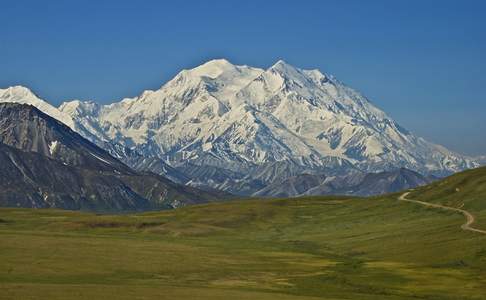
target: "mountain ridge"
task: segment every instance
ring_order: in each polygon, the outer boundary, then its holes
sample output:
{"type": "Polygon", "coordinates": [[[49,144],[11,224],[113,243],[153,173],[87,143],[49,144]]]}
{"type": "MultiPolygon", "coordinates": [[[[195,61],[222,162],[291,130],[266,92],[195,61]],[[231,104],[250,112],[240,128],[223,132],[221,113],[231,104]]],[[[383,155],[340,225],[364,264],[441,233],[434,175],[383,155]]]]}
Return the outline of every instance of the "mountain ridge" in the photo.
{"type": "MultiPolygon", "coordinates": [[[[152,160],[145,166],[148,170],[155,165],[153,159],[159,159],[175,170],[180,169],[188,162],[194,165],[226,169],[235,172],[242,170],[254,170],[260,166],[275,162],[296,162],[305,171],[326,168],[338,172],[356,169],[365,172],[381,172],[403,167],[424,174],[430,174],[442,176],[479,165],[473,159],[450,151],[441,146],[430,143],[405,129],[358,92],[340,82],[334,77],[318,70],[305,70],[294,67],[281,60],[266,69],[234,65],[223,58],[207,62],[192,69],[183,70],[157,90],[141,92],[140,96],[105,105],[77,100],[61,104],[58,111],[74,122],[73,128],[86,138],[127,162],[135,160],[127,157],[127,151],[152,160]]],[[[214,183],[213,188],[224,183],[220,181],[214,183]]],[[[136,168],[143,169],[144,165],[138,164],[136,168]]],[[[0,101],[6,101],[0,95],[0,101]]]]}
{"type": "Polygon", "coordinates": [[[68,209],[82,209],[104,211],[165,209],[198,203],[204,203],[215,200],[223,200],[228,194],[208,189],[200,190],[193,187],[177,184],[166,178],[156,174],[147,172],[137,172],[110,155],[109,153],[87,140],[64,124],[31,105],[15,103],[0,103],[0,206],[41,207],[54,207],[68,209]]]}
{"type": "Polygon", "coordinates": [[[415,172],[402,168],[397,170],[372,173],[353,172],[345,175],[337,176],[331,176],[324,174],[313,174],[305,173],[290,177],[280,182],[273,183],[254,193],[253,196],[276,197],[293,197],[308,196],[331,195],[369,196],[381,194],[398,192],[398,191],[425,185],[437,179],[435,178],[427,177],[415,172]]]}

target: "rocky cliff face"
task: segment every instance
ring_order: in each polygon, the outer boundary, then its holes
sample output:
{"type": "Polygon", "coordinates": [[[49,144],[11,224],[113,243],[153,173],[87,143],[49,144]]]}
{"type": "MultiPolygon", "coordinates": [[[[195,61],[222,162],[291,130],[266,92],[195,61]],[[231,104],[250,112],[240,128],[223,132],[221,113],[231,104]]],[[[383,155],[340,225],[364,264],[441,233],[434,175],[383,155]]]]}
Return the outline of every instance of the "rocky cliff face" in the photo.
{"type": "Polygon", "coordinates": [[[0,109],[0,205],[5,206],[36,207],[53,207],[69,209],[111,210],[140,210],[168,208],[222,199],[226,194],[198,190],[194,188],[179,185],[161,176],[151,173],[138,173],[111,156],[104,150],[88,141],[62,123],[31,106],[12,103],[2,103],[0,109]]]}
{"type": "MultiPolygon", "coordinates": [[[[34,152],[26,152],[0,143],[0,206],[39,208],[55,208],[111,211],[120,210],[145,210],[154,207],[149,200],[138,194],[114,174],[101,173],[97,170],[75,167],[34,152]]],[[[164,209],[164,204],[159,207],[164,209]]]]}

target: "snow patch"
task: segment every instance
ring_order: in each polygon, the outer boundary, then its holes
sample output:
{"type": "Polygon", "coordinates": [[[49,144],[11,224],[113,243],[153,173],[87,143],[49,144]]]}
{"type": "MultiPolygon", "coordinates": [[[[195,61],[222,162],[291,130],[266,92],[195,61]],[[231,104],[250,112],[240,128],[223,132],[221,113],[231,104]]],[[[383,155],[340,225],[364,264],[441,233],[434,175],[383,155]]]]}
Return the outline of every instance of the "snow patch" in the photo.
{"type": "Polygon", "coordinates": [[[90,154],[99,160],[107,164],[111,165],[111,162],[110,162],[95,154],[90,152],[90,154]]]}
{"type": "Polygon", "coordinates": [[[60,144],[57,140],[56,141],[52,141],[49,146],[49,151],[51,156],[55,154],[54,153],[58,148],[60,144]]]}

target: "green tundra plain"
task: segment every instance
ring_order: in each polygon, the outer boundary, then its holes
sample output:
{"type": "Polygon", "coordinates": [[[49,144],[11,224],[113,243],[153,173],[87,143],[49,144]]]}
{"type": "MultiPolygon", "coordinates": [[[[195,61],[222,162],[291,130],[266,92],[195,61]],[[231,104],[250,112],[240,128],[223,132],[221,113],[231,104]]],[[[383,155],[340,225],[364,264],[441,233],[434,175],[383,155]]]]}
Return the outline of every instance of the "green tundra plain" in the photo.
{"type": "MultiPolygon", "coordinates": [[[[486,235],[460,229],[465,220],[462,214],[398,200],[399,194],[368,198],[323,197],[265,200],[244,200],[193,206],[167,211],[110,215],[48,209],[28,209],[0,208],[0,299],[290,299],[486,299],[486,235]]],[[[455,175],[428,186],[411,191],[408,198],[433,202],[466,209],[476,217],[475,227],[486,229],[486,168],[480,168],[455,175]]]]}

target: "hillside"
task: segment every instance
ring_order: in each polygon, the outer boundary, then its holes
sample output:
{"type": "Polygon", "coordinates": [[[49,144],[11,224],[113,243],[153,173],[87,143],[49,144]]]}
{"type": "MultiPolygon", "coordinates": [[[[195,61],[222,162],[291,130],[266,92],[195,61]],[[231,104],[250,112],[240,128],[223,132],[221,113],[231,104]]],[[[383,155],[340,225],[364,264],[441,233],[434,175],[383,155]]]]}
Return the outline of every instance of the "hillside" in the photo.
{"type": "Polygon", "coordinates": [[[471,212],[476,216],[476,221],[479,227],[486,227],[486,167],[482,167],[455,174],[446,178],[423,187],[418,188],[410,194],[409,198],[445,205],[457,208],[461,208],[471,212]]]}
{"type": "MultiPolygon", "coordinates": [[[[0,143],[0,207],[21,207],[44,208],[54,207],[75,210],[109,210],[113,211],[120,210],[148,210],[157,206],[151,205],[150,201],[135,192],[114,173],[101,173],[97,170],[73,167],[33,152],[24,152],[0,143]]],[[[160,204],[160,208],[169,208],[169,206],[160,204]]]]}
{"type": "Polygon", "coordinates": [[[104,150],[84,138],[64,124],[30,105],[11,103],[0,103],[0,206],[37,208],[42,207],[106,211],[141,210],[172,208],[197,203],[203,203],[213,200],[220,200],[228,195],[224,193],[207,190],[203,191],[195,188],[177,184],[162,176],[152,173],[134,171],[104,150]]]}
{"type": "MultiPolygon", "coordinates": [[[[97,299],[102,298],[133,299],[194,299],[194,294],[200,299],[400,299],[484,299],[486,268],[486,235],[460,230],[465,217],[456,213],[422,206],[397,200],[399,194],[386,197],[363,198],[315,197],[261,201],[257,200],[198,205],[170,211],[115,216],[53,210],[0,209],[0,238],[4,246],[0,252],[0,299],[97,299]]],[[[484,168],[459,174],[424,188],[424,198],[454,187],[446,184],[463,183],[465,203],[481,208],[479,197],[486,187],[481,178],[484,168]]],[[[412,197],[421,197],[418,190],[412,197]]]]}

